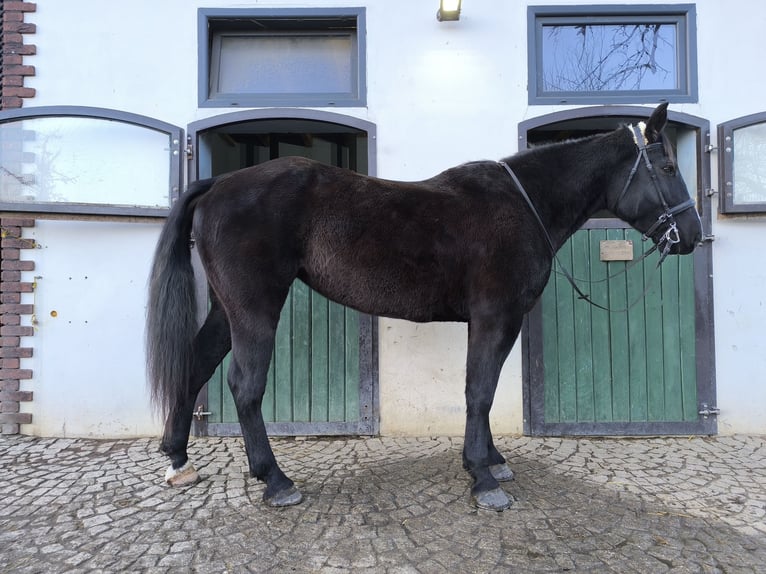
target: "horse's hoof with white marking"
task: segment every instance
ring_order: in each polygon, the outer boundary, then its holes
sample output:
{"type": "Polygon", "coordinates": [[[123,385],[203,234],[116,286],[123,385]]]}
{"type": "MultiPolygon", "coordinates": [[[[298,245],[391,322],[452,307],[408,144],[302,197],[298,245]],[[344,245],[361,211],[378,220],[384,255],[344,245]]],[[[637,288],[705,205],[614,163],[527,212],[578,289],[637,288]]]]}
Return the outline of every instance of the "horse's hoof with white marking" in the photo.
{"type": "Polygon", "coordinates": [[[296,505],[302,502],[303,497],[299,490],[294,485],[289,488],[281,491],[269,497],[264,496],[264,501],[268,506],[275,507],[287,507],[296,505]]]}
{"type": "Polygon", "coordinates": [[[511,502],[505,492],[500,487],[492,490],[479,493],[472,495],[473,502],[476,507],[483,510],[490,510],[500,512],[510,508],[511,502]]]}
{"type": "Polygon", "coordinates": [[[510,481],[514,479],[514,472],[510,469],[506,463],[501,463],[499,464],[489,466],[489,470],[494,479],[500,482],[505,482],[510,481]]]}
{"type": "Polygon", "coordinates": [[[172,465],[168,468],[165,474],[165,482],[171,486],[176,487],[188,486],[195,484],[201,480],[199,475],[190,461],[187,461],[183,466],[175,470],[172,465]]]}

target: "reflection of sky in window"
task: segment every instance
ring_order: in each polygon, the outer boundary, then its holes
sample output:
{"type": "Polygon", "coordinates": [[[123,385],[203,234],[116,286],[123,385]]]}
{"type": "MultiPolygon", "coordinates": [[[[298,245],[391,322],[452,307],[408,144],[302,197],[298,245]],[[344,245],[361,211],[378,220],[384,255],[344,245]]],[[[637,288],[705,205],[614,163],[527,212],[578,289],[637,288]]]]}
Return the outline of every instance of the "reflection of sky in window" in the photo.
{"type": "Polygon", "coordinates": [[[90,118],[64,116],[29,119],[0,125],[0,139],[19,142],[23,151],[22,159],[0,157],[0,201],[103,204],[151,207],[169,207],[169,162],[170,143],[168,134],[121,122],[90,118]]]}
{"type": "Polygon", "coordinates": [[[735,204],[758,203],[766,202],[766,163],[764,159],[766,155],[766,123],[762,123],[734,130],[734,180],[733,185],[735,204]]]}
{"type": "Polygon", "coordinates": [[[676,41],[676,27],[672,24],[603,24],[599,25],[543,25],[543,50],[542,67],[544,91],[553,92],[578,92],[648,90],[677,90],[676,41]]]}

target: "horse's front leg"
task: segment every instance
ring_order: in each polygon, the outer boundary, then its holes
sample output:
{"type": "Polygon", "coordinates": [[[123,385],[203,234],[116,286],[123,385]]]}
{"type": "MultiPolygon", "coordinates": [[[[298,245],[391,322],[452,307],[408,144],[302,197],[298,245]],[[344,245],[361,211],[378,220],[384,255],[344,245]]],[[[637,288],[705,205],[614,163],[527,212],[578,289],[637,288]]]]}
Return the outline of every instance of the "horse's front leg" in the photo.
{"type": "Polygon", "coordinates": [[[193,351],[193,368],[186,395],[173,407],[166,420],[164,433],[160,448],[172,461],[165,475],[165,481],[172,486],[183,486],[196,483],[199,479],[196,469],[189,461],[187,451],[189,436],[193,415],[194,404],[201,389],[210,378],[231,347],[230,328],[224,312],[218,303],[214,300],[205,322],[195,337],[193,351]]]}
{"type": "Polygon", "coordinates": [[[491,435],[489,417],[501,368],[520,330],[521,317],[505,318],[494,316],[483,318],[473,318],[469,323],[466,391],[467,415],[463,457],[464,465],[474,479],[471,493],[474,503],[480,508],[500,511],[510,507],[510,501],[504,491],[499,487],[498,480],[509,480],[512,476],[503,458],[494,446],[491,435]]]}

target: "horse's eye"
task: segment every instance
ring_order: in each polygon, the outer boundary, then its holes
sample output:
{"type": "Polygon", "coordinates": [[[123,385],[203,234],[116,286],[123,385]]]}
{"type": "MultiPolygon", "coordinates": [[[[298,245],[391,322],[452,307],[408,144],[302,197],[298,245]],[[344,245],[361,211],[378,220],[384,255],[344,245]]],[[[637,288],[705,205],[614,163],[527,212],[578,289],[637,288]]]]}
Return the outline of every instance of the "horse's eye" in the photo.
{"type": "Polygon", "coordinates": [[[672,164],[667,164],[662,168],[665,173],[670,176],[674,176],[676,172],[676,167],[672,164]]]}

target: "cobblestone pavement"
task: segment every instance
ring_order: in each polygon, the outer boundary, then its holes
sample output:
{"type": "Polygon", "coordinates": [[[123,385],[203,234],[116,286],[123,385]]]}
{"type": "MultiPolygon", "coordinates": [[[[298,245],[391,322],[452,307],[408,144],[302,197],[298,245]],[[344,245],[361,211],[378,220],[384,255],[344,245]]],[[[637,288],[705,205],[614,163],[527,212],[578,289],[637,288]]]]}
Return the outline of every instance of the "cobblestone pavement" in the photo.
{"type": "Polygon", "coordinates": [[[766,572],[766,437],[604,439],[500,438],[496,442],[516,473],[516,480],[503,485],[515,500],[511,509],[500,514],[476,510],[468,504],[469,477],[461,468],[461,440],[445,438],[405,439],[401,438],[273,439],[274,449],[284,470],[295,479],[307,499],[298,507],[271,510],[260,503],[263,485],[247,477],[242,439],[194,438],[189,453],[205,480],[187,489],[172,489],[161,483],[166,464],[155,439],[106,441],[0,436],[0,572],[318,572],[322,573],[567,572],[766,572]]]}

